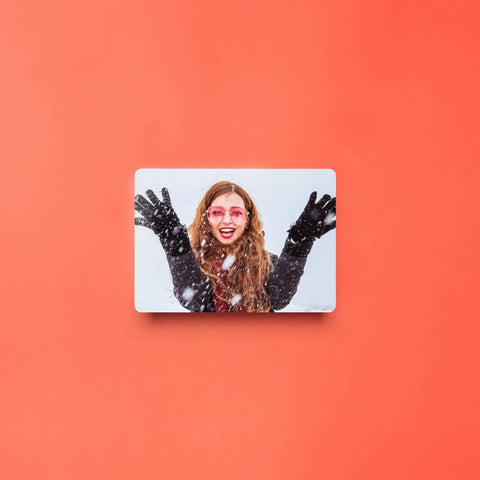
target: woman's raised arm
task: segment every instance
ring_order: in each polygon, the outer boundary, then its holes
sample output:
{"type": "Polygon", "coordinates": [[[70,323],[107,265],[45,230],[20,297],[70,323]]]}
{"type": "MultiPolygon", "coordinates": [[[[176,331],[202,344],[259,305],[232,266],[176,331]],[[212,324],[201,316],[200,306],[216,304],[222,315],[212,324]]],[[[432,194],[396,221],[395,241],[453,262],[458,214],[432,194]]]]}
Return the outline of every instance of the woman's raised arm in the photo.
{"type": "Polygon", "coordinates": [[[181,223],[172,206],[169,193],[167,188],[162,188],[162,202],[152,190],[147,190],[146,195],[150,201],[141,195],[135,195],[135,208],[142,216],[135,218],[135,225],[144,226],[151,229],[158,237],[166,253],[173,283],[173,291],[180,304],[189,310],[195,312],[214,311],[211,286],[209,281],[201,272],[194,255],[187,232],[186,226],[181,223]]]}
{"type": "Polygon", "coordinates": [[[277,311],[288,305],[296,292],[303,273],[307,257],[313,247],[314,241],[329,231],[336,227],[336,198],[326,194],[316,203],[317,192],[312,192],[308,201],[302,213],[293,226],[289,229],[284,248],[279,258],[272,256],[272,271],[267,286],[267,290],[270,296],[272,308],[277,311]]]}

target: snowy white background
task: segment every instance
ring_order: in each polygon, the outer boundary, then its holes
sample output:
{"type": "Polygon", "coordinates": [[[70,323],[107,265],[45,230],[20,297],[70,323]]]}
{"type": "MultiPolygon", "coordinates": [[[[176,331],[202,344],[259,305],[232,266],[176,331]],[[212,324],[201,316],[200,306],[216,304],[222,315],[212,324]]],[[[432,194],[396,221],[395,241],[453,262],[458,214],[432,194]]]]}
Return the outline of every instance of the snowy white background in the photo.
{"type": "MultiPolygon", "coordinates": [[[[173,206],[181,221],[188,226],[194,219],[196,209],[204,194],[212,184],[222,180],[227,180],[238,184],[247,191],[257,206],[264,224],[266,250],[277,255],[281,253],[289,227],[294,223],[303,210],[312,191],[318,191],[317,200],[325,193],[336,196],[335,181],[335,171],[328,169],[139,169],[135,175],[135,194],[145,195],[146,189],[152,189],[161,199],[161,187],[168,187],[173,206]]],[[[140,226],[135,226],[135,308],[141,312],[187,312],[174,297],[171,277],[164,251],[158,239],[151,230],[140,226]]],[[[334,310],[336,301],[335,280],[335,246],[336,228],[316,241],[310,254],[296,294],[289,305],[280,312],[328,312],[334,310]]]]}

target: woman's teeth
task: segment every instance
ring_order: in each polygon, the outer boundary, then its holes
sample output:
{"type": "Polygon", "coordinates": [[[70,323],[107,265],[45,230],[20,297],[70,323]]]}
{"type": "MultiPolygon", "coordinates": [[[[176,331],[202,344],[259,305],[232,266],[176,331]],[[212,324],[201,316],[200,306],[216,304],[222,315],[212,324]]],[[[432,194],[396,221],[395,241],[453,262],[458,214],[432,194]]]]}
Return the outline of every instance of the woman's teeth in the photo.
{"type": "Polygon", "coordinates": [[[230,238],[234,235],[235,229],[231,228],[221,228],[223,229],[219,229],[221,234],[222,238],[230,238]]]}

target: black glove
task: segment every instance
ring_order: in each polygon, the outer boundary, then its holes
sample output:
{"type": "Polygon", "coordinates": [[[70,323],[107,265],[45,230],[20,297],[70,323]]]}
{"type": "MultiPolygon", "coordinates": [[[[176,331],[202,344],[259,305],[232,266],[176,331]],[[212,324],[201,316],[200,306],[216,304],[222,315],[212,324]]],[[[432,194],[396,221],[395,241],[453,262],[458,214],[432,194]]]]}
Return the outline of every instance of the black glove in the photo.
{"type": "Polygon", "coordinates": [[[147,190],[146,194],[151,202],[147,201],[142,195],[136,195],[135,200],[135,208],[143,217],[135,217],[135,225],[140,225],[150,228],[158,236],[163,247],[169,256],[179,256],[191,250],[191,247],[186,228],[180,221],[171,204],[169,193],[167,188],[162,188],[162,195],[163,201],[160,201],[152,190],[147,190]]]}
{"type": "Polygon", "coordinates": [[[289,234],[285,246],[286,253],[298,257],[305,257],[309,254],[315,240],[319,238],[332,229],[336,227],[336,220],[333,220],[336,214],[336,198],[326,194],[316,203],[317,192],[312,192],[305,208],[295,224],[288,231],[289,234]]]}

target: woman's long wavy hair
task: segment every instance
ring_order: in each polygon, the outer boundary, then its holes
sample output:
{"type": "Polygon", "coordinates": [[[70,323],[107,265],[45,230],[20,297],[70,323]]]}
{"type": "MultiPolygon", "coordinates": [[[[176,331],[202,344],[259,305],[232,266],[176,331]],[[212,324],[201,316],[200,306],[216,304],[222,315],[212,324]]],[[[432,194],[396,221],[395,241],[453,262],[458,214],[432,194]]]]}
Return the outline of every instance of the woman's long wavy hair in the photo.
{"type": "Polygon", "coordinates": [[[271,306],[269,297],[265,289],[271,267],[270,256],[264,247],[263,226],[258,211],[248,193],[238,185],[227,181],[222,181],[215,184],[206,192],[197,209],[194,221],[188,228],[191,238],[192,247],[201,270],[210,280],[213,287],[214,295],[221,300],[228,302],[230,311],[262,312],[268,312],[271,306]],[[243,200],[248,214],[246,227],[242,235],[233,245],[222,245],[212,234],[206,211],[216,197],[230,193],[237,193],[243,200]],[[234,262],[230,268],[220,274],[223,261],[228,255],[234,255],[234,262]]]}

